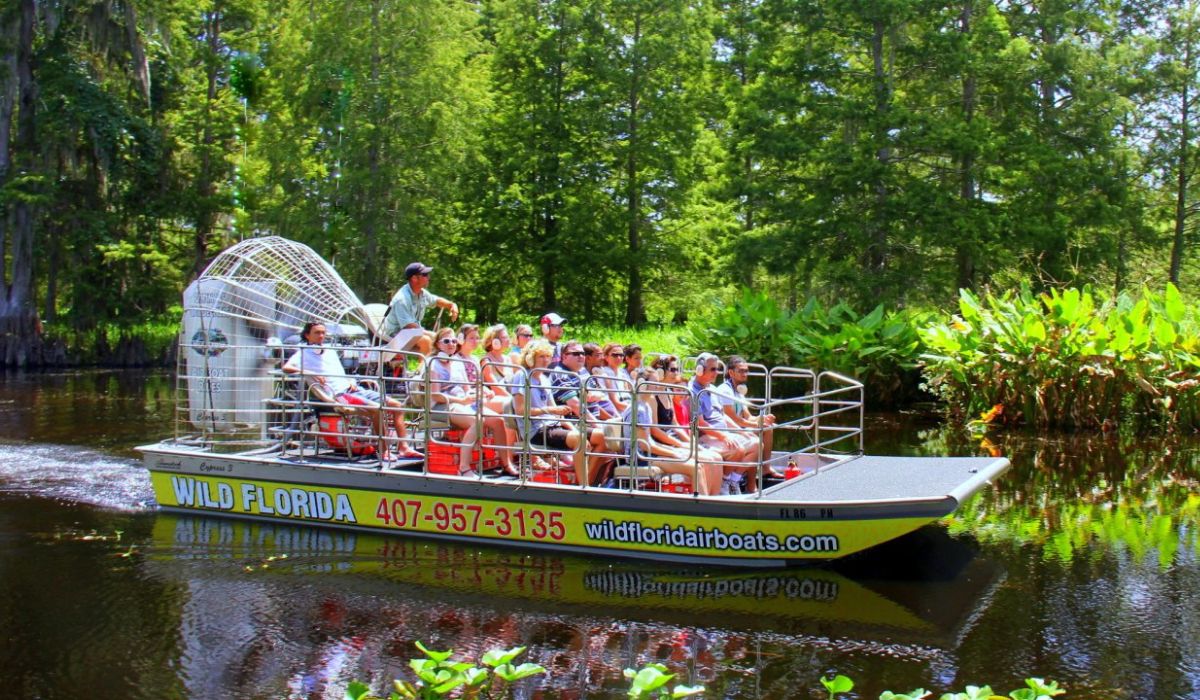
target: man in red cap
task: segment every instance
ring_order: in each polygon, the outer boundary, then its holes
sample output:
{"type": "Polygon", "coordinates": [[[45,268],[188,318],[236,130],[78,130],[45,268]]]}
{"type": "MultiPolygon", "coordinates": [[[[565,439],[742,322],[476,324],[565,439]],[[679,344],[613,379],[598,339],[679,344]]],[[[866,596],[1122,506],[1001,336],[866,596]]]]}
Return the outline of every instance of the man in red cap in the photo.
{"type": "Polygon", "coordinates": [[[420,262],[413,262],[406,267],[405,274],[407,284],[401,287],[392,298],[387,314],[383,321],[381,331],[390,338],[405,331],[408,338],[400,340],[400,350],[415,347],[424,355],[430,354],[432,347],[431,341],[422,330],[422,319],[428,307],[435,306],[449,310],[451,321],[456,321],[459,313],[458,305],[445,298],[433,294],[427,290],[430,272],[434,269],[420,262]]]}
{"type": "Polygon", "coordinates": [[[561,361],[561,347],[560,340],[564,333],[563,325],[568,321],[557,313],[551,312],[544,315],[540,321],[541,332],[544,340],[550,344],[553,350],[553,356],[551,362],[552,366],[561,361]]]}

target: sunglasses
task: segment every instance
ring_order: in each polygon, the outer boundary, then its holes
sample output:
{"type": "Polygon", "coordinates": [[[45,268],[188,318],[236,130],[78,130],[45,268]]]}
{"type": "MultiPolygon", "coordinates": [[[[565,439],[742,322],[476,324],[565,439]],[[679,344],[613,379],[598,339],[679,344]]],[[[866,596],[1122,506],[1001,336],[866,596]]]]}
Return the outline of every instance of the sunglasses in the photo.
{"type": "Polygon", "coordinates": [[[622,353],[618,353],[614,352],[609,354],[610,357],[620,358],[624,358],[626,354],[622,353]]]}
{"type": "Polygon", "coordinates": [[[531,338],[534,336],[530,333],[518,333],[517,336],[519,338],[531,338]]]}
{"type": "Polygon", "coordinates": [[[717,366],[707,366],[702,368],[701,367],[701,371],[706,372],[717,372],[720,368],[717,366]]]}
{"type": "Polygon", "coordinates": [[[447,345],[458,344],[458,340],[451,338],[446,338],[439,341],[440,344],[447,345]]]}
{"type": "Polygon", "coordinates": [[[584,352],[580,351],[574,351],[572,352],[562,353],[569,356],[584,356],[585,354],[584,352]]]}
{"type": "Polygon", "coordinates": [[[672,372],[676,372],[676,373],[680,371],[680,367],[678,366],[669,366],[666,371],[672,372]]]}

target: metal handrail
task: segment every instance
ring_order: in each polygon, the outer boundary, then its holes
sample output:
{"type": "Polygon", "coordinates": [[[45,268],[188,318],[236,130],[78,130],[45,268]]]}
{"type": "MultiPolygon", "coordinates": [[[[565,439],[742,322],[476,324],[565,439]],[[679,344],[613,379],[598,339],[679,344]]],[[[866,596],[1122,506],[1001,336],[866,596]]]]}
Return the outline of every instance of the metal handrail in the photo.
{"type": "MultiPolygon", "coordinates": [[[[220,343],[198,332],[196,339],[180,336],[177,378],[180,390],[174,436],[176,442],[211,449],[269,448],[285,439],[295,444],[295,435],[285,436],[278,428],[287,424],[286,412],[307,410],[314,403],[303,391],[294,407],[281,404],[277,387],[281,364],[304,345],[220,343]]],[[[740,398],[752,416],[775,413],[784,418],[773,425],[732,425],[710,428],[714,433],[747,434],[757,439],[756,452],[748,456],[746,464],[783,466],[783,459],[801,454],[841,456],[863,452],[864,385],[839,372],[751,364],[749,379],[756,395],[740,398]],[[789,431],[806,437],[786,450],[768,452],[766,438],[771,431],[789,431]]],[[[597,457],[615,457],[627,461],[634,476],[649,462],[680,464],[689,463],[694,494],[700,468],[698,395],[687,395],[692,417],[688,425],[659,424],[656,415],[644,426],[633,409],[628,415],[602,420],[587,410],[589,392],[617,391],[630,397],[631,408],[646,400],[653,406],[663,397],[674,399],[681,386],[664,382],[593,376],[581,378],[580,416],[568,420],[579,433],[585,490],[597,457]],[[674,455],[655,455],[642,434],[645,429],[676,429],[685,431],[687,448],[674,455]],[[591,432],[607,427],[610,444],[604,449],[591,444],[591,432]]],[[[367,375],[347,375],[352,381],[375,380],[379,387],[385,421],[384,440],[392,439],[386,428],[400,413],[404,435],[396,435],[414,445],[445,444],[465,449],[466,440],[448,441],[430,434],[438,425],[432,410],[437,394],[430,370],[436,361],[460,365],[476,361],[456,356],[427,358],[415,352],[328,344],[325,351],[350,350],[370,369],[367,375]],[[396,363],[420,367],[422,376],[391,376],[382,360],[385,353],[396,363]],[[400,406],[387,406],[388,398],[403,398],[400,406]]],[[[460,386],[479,397],[469,414],[478,437],[471,447],[481,446],[485,424],[494,415],[518,426],[520,438],[509,446],[515,461],[526,467],[535,455],[570,455],[576,451],[539,447],[530,440],[534,422],[527,400],[523,411],[485,407],[488,390],[511,384],[498,378],[486,382],[482,369],[472,381],[457,370],[438,389],[460,386]]],[[[484,478],[484,452],[481,448],[470,464],[473,478],[484,478]]],[[[510,362],[495,362],[496,367],[506,374],[523,369],[510,362]]],[[[524,370],[522,387],[528,397],[534,373],[524,370]]],[[[541,371],[551,378],[570,370],[545,368],[541,371]]],[[[758,486],[763,486],[764,467],[757,470],[758,486]]],[[[429,453],[427,449],[422,471],[429,473],[429,453]]],[[[361,434],[346,433],[344,439],[365,439],[361,434]]],[[[637,490],[637,479],[629,479],[628,490],[637,490]]],[[[529,479],[529,469],[521,469],[520,481],[529,479]]],[[[694,366],[694,358],[681,358],[681,364],[694,366]]],[[[300,441],[301,457],[307,452],[304,439],[300,441]]],[[[716,393],[712,385],[701,392],[716,393]]],[[[305,368],[308,374],[321,369],[305,368]]]]}

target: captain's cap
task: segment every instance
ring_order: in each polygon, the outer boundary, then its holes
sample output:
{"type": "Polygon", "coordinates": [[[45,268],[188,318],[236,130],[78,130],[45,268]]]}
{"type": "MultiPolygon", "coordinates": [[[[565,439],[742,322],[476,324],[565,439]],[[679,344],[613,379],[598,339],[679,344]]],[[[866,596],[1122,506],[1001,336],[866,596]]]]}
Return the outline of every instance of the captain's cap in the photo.
{"type": "Polygon", "coordinates": [[[543,316],[540,321],[541,325],[564,325],[568,320],[559,315],[559,314],[552,312],[543,316]]]}

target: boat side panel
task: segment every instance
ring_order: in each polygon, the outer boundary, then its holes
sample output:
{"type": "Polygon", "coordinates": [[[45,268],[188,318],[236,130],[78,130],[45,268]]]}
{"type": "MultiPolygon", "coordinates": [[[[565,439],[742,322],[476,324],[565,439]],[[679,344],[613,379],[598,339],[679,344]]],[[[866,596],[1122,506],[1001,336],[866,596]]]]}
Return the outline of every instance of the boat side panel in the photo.
{"type": "Polygon", "coordinates": [[[167,509],[326,524],[379,531],[531,545],[625,556],[659,556],[733,564],[828,559],[847,555],[905,534],[933,520],[930,516],[869,519],[822,519],[765,520],[629,510],[615,511],[571,505],[533,504],[514,499],[461,497],[410,490],[387,490],[316,484],[296,485],[260,478],[244,478],[224,472],[191,473],[151,470],[151,477],[158,503],[167,509]]]}

